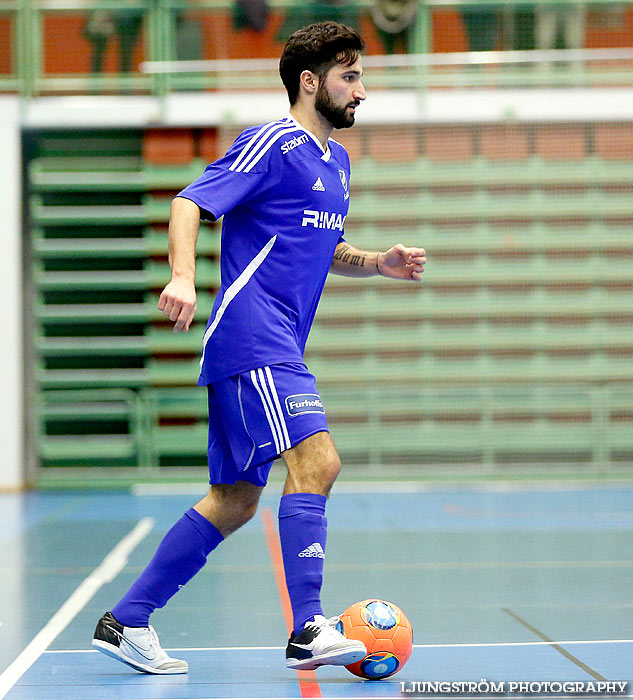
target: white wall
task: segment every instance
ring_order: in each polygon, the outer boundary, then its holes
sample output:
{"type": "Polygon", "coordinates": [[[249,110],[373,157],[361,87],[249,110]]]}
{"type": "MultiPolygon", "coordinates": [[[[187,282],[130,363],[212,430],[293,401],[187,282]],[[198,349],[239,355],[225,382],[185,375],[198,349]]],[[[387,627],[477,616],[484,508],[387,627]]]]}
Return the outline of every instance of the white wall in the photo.
{"type": "MultiPolygon", "coordinates": [[[[371,90],[357,115],[357,124],[440,123],[477,123],[500,122],[605,121],[630,119],[633,109],[630,87],[618,88],[519,89],[515,90],[468,89],[434,90],[426,92],[407,90],[371,90]]],[[[284,90],[266,92],[171,93],[164,98],[128,96],[81,96],[43,97],[30,100],[25,106],[22,123],[26,128],[60,128],[174,126],[204,127],[219,124],[244,126],[278,119],[288,112],[288,102],[284,90]]]]}
{"type": "Polygon", "coordinates": [[[0,96],[0,243],[0,317],[1,321],[0,344],[0,489],[18,489],[24,484],[23,465],[23,416],[22,313],[21,201],[21,172],[20,103],[16,96],[0,96]]]}

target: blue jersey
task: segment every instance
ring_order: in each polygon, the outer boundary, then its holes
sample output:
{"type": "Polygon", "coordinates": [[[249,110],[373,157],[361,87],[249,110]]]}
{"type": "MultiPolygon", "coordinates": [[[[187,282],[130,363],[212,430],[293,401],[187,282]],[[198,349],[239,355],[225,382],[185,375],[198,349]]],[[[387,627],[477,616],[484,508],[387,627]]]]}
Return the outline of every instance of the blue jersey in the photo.
{"type": "Polygon", "coordinates": [[[215,301],[204,337],[199,384],[203,385],[255,368],[285,362],[302,362],[305,345],[336,247],[341,240],[349,204],[349,158],[343,146],[330,138],[326,152],[316,138],[290,116],[278,121],[246,129],[236,140],[225,156],[207,167],[203,175],[177,195],[190,199],[200,207],[203,217],[217,219],[223,215],[221,250],[221,287],[215,301]]]}

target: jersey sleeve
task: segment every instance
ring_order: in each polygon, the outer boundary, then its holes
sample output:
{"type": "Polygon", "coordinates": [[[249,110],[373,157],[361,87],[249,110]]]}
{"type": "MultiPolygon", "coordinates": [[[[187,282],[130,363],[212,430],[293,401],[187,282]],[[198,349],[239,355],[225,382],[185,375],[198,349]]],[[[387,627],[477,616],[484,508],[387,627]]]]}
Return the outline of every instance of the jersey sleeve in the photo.
{"type": "Polygon", "coordinates": [[[239,136],[224,157],[207,166],[203,174],[175,196],[189,199],[198,205],[202,212],[203,218],[218,219],[239,204],[245,203],[255,196],[260,196],[269,188],[276,184],[280,175],[280,169],[273,166],[274,153],[269,150],[263,153],[255,150],[254,145],[250,144],[248,129],[239,136]]]}

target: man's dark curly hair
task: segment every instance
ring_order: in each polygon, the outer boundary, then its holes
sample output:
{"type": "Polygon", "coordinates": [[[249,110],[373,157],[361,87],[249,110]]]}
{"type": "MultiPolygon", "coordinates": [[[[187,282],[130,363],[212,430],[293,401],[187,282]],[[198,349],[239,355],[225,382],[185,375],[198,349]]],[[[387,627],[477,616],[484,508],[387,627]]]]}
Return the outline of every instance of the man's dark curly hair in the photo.
{"type": "Polygon", "coordinates": [[[327,21],[309,25],[293,33],[285,45],[280,61],[279,70],[282,81],[287,91],[291,106],[296,102],[299,91],[300,74],[307,69],[323,78],[334,64],[352,65],[366,46],[358,31],[334,21],[327,21]]]}

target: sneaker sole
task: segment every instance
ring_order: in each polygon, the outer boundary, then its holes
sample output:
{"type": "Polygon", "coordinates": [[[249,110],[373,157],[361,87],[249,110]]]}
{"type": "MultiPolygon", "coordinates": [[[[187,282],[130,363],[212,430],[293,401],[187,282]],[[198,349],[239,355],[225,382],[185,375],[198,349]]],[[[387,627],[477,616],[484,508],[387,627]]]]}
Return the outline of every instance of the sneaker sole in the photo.
{"type": "Polygon", "coordinates": [[[132,661],[122,655],[119,649],[113,645],[101,640],[93,639],[92,646],[104,654],[125,664],[138,671],[149,674],[168,675],[183,674],[188,672],[188,665],[181,668],[177,668],[159,669],[132,661]]]}
{"type": "Polygon", "coordinates": [[[347,648],[313,657],[303,660],[296,660],[286,659],[286,666],[293,670],[313,670],[321,666],[326,665],[345,666],[354,663],[363,659],[367,653],[364,646],[361,648],[351,649],[347,648]]]}

